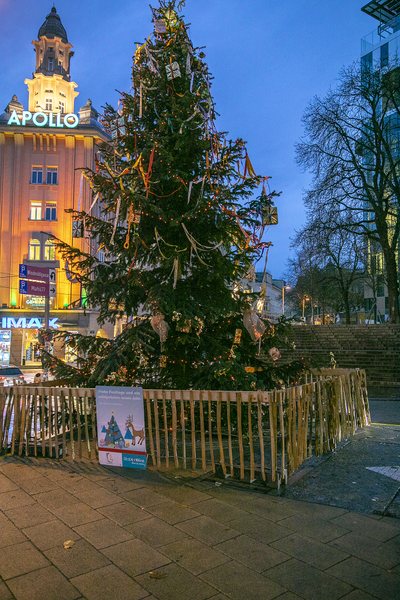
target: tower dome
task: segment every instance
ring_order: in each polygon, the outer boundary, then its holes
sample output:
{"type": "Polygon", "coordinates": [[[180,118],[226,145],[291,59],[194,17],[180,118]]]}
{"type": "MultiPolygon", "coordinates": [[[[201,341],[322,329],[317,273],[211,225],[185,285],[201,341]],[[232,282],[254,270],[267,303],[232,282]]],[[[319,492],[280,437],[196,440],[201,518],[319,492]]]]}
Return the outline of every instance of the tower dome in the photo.
{"type": "Polygon", "coordinates": [[[54,4],[50,12],[46,17],[45,21],[40,28],[38,34],[39,39],[43,36],[50,38],[59,37],[63,42],[67,43],[68,41],[67,34],[65,29],[61,22],[60,16],[58,14],[54,4]]]}

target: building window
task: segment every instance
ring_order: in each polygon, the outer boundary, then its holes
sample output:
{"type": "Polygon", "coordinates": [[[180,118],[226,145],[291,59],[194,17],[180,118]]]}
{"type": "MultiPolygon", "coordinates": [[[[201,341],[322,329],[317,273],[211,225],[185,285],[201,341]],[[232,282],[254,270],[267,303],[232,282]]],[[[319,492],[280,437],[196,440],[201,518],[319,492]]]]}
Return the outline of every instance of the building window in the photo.
{"type": "Polygon", "coordinates": [[[361,63],[362,71],[369,71],[372,69],[373,61],[373,53],[371,52],[361,57],[361,63]]]}
{"type": "Polygon", "coordinates": [[[377,297],[384,297],[385,295],[385,280],[383,275],[381,274],[380,274],[377,276],[376,283],[377,294],[376,292],[377,297]]]}
{"type": "Polygon", "coordinates": [[[32,167],[31,178],[31,183],[34,184],[42,184],[43,182],[43,167],[39,166],[34,166],[32,167]]]}
{"type": "Polygon", "coordinates": [[[29,249],[28,256],[29,260],[35,261],[39,261],[40,259],[41,247],[40,241],[37,239],[31,239],[29,243],[29,249]]]}
{"type": "Polygon", "coordinates": [[[48,111],[52,111],[52,109],[53,103],[51,98],[46,98],[45,103],[45,110],[48,111]]]}
{"type": "Polygon", "coordinates": [[[65,103],[60,101],[59,104],[59,109],[62,114],[66,113],[65,112],[65,103]]]}
{"type": "Polygon", "coordinates": [[[45,220],[48,221],[56,221],[57,217],[56,203],[46,203],[45,208],[45,220]]]}
{"type": "Polygon", "coordinates": [[[56,185],[58,182],[58,167],[49,167],[47,168],[46,179],[46,183],[49,185],[56,185]]]}
{"type": "Polygon", "coordinates": [[[380,51],[380,58],[381,68],[388,66],[389,62],[389,45],[390,44],[386,43],[381,46],[380,51]]]}
{"type": "Polygon", "coordinates": [[[48,239],[45,243],[44,252],[44,260],[53,261],[55,260],[55,245],[53,241],[48,239]]]}
{"type": "Polygon", "coordinates": [[[48,70],[51,71],[54,69],[54,59],[52,58],[48,58],[48,70]]]}
{"type": "Polygon", "coordinates": [[[35,221],[43,219],[42,218],[42,203],[40,202],[31,202],[30,209],[30,220],[35,220],[35,221]]]}

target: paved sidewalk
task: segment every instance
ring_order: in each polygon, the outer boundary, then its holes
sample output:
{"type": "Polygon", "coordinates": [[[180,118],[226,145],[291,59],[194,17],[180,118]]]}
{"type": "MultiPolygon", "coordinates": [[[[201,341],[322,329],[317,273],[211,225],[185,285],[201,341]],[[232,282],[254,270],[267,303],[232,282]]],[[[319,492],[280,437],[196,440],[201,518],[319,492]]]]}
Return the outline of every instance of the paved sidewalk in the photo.
{"type": "Polygon", "coordinates": [[[0,600],[71,600],[83,598],[90,600],[201,600],[206,599],[265,600],[276,598],[283,600],[335,600],[400,599],[400,520],[354,513],[340,508],[311,504],[207,481],[195,480],[188,485],[178,479],[172,482],[156,474],[124,471],[124,476],[93,464],[58,463],[44,459],[3,459],[0,464],[0,600]]]}
{"type": "Polygon", "coordinates": [[[372,427],[360,430],[334,453],[318,458],[312,457],[289,481],[290,485],[282,490],[283,495],[288,498],[323,504],[360,512],[400,518],[400,401],[371,401],[372,427]]]}

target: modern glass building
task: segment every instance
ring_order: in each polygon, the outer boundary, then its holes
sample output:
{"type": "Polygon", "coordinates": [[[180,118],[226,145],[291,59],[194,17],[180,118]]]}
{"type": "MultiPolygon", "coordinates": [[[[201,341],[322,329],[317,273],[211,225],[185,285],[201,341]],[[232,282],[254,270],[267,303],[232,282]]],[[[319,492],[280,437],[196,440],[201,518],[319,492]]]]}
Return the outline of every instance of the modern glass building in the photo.
{"type": "MultiPolygon", "coordinates": [[[[385,69],[395,63],[400,64],[400,0],[372,0],[362,7],[362,11],[369,15],[378,22],[378,26],[361,40],[361,64],[363,69],[385,69]]],[[[384,320],[388,314],[388,306],[387,289],[385,283],[383,255],[378,246],[373,247],[369,242],[368,257],[369,281],[366,285],[365,296],[365,305],[367,316],[373,319],[384,320]]],[[[392,114],[388,114],[390,134],[400,150],[400,139],[399,116],[395,109],[392,114]]]]}

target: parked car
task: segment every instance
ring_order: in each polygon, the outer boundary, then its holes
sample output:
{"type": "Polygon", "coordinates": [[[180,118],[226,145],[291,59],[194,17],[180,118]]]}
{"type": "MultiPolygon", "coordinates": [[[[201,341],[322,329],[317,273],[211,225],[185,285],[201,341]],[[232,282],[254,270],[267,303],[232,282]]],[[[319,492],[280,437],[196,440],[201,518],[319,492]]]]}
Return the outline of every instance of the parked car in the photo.
{"type": "Polygon", "coordinates": [[[0,385],[7,386],[13,385],[15,383],[20,384],[25,382],[24,376],[20,368],[16,366],[10,365],[8,366],[0,366],[0,385]]]}

